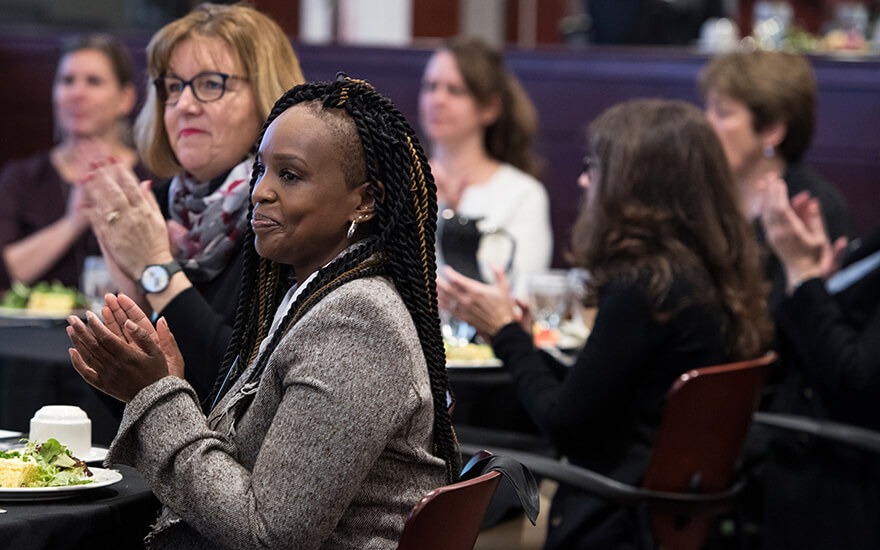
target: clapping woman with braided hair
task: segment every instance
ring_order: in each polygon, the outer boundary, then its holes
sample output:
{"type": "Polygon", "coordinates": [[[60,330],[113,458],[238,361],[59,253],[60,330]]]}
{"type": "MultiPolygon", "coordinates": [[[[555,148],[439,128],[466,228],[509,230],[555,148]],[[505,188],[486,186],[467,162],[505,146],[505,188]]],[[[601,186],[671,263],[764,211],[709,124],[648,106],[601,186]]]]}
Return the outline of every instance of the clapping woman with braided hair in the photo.
{"type": "Polygon", "coordinates": [[[456,479],[460,460],[447,409],[447,383],[436,298],[434,250],[436,191],[425,157],[410,126],[394,106],[363,81],[341,77],[334,82],[306,84],[291,89],[279,99],[264,125],[251,181],[250,224],[246,233],[242,287],[232,338],[213,396],[213,410],[205,418],[193,389],[182,377],[183,364],[167,324],[160,319],[155,329],[131,299],[108,296],[102,322],[92,314],[87,323],[70,318],[73,367],[93,386],[127,403],[120,430],[111,447],[107,461],[133,465],[142,473],[165,508],[147,541],[161,548],[395,548],[409,510],[426,491],[456,479]]]}

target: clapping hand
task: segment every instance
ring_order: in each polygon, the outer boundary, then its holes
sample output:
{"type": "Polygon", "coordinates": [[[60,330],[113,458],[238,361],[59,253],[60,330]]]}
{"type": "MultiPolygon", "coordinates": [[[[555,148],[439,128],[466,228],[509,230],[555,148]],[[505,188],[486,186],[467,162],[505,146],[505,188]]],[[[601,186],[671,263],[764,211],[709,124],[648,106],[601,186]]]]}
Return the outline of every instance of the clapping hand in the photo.
{"type": "Polygon", "coordinates": [[[462,320],[473,326],[482,337],[490,339],[504,326],[514,321],[520,322],[530,332],[530,315],[527,305],[513,298],[508,280],[502,268],[493,267],[496,280],[494,284],[488,284],[468,278],[447,265],[443,271],[444,278],[438,278],[437,284],[440,307],[450,312],[453,316],[462,320]]]}
{"type": "Polygon", "coordinates": [[[121,270],[132,279],[138,278],[146,265],[166,263],[173,259],[165,220],[151,190],[151,182],[140,182],[134,172],[125,164],[113,160],[95,164],[91,174],[80,183],[94,207],[90,211],[90,219],[93,230],[106,253],[110,254],[121,270]]]}
{"type": "Polygon", "coordinates": [[[89,210],[91,206],[86,199],[85,195],[79,185],[73,183],[70,187],[66,209],[65,216],[74,222],[77,233],[80,234],[86,230],[89,226],[89,210]]]}
{"type": "Polygon", "coordinates": [[[129,298],[122,293],[118,297],[108,294],[102,312],[103,322],[92,312],[87,312],[88,325],[76,316],[69,317],[67,332],[74,346],[69,351],[74,368],[87,382],[108,395],[127,403],[142,389],[168,375],[183,377],[184,367],[182,356],[164,318],[160,319],[155,329],[141,309],[129,298]]]}
{"type": "Polygon", "coordinates": [[[784,181],[777,176],[769,175],[762,180],[763,194],[761,217],[768,243],[784,266],[789,292],[800,282],[810,278],[819,277],[827,278],[839,268],[842,255],[847,243],[846,237],[841,237],[831,244],[825,228],[818,200],[805,192],[799,193],[789,201],[787,187],[784,181]]]}

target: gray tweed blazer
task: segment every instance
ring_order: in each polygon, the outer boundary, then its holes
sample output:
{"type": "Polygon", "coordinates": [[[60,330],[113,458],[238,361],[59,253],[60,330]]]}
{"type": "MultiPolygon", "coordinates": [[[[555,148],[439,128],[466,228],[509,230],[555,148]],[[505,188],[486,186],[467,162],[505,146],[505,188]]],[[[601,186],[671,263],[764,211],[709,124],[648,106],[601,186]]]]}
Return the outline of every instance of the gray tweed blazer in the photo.
{"type": "Polygon", "coordinates": [[[166,508],[147,540],[154,548],[274,548],[395,549],[407,514],[423,494],[445,483],[444,462],[431,454],[433,408],[426,365],[414,324],[398,293],[387,279],[376,277],[349,282],[327,295],[288,332],[270,358],[250,406],[234,425],[223,413],[242,391],[238,381],[206,420],[193,391],[186,381],[169,376],[143,389],[127,406],[106,463],[132,464],[143,475],[166,508]]]}

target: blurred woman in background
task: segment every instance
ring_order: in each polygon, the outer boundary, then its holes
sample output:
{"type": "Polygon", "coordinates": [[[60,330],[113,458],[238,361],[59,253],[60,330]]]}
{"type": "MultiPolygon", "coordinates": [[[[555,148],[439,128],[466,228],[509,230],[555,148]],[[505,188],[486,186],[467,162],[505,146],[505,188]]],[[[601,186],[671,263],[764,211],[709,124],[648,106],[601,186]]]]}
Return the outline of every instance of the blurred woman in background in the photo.
{"type": "MultiPolygon", "coordinates": [[[[712,59],[699,75],[699,86],[704,98],[706,113],[721,142],[735,179],[743,195],[748,219],[755,221],[760,214],[762,195],[762,177],[769,173],[782,177],[786,181],[790,197],[806,190],[821,203],[825,223],[832,240],[851,235],[852,227],[847,204],[841,193],[801,161],[810,144],[815,127],[817,86],[811,66],[804,56],[790,53],[758,50],[753,52],[740,52],[723,55],[712,59]]],[[[771,310],[775,310],[784,295],[785,283],[784,273],[776,258],[771,258],[766,267],[768,277],[773,284],[769,298],[771,310]]]]}
{"type": "Polygon", "coordinates": [[[101,253],[90,230],[81,192],[73,183],[85,177],[92,170],[91,163],[112,156],[142,179],[148,174],[138,165],[137,155],[130,145],[128,117],[135,106],[136,98],[131,57],[126,47],[108,34],[76,36],[64,43],[52,90],[53,110],[59,141],[52,149],[27,158],[8,162],[0,174],[0,244],[4,260],[0,264],[0,289],[8,288],[14,280],[29,284],[44,280],[57,280],[68,286],[79,287],[85,257],[101,253]]]}
{"type": "MultiPolygon", "coordinates": [[[[880,284],[880,227],[856,242],[845,254],[828,239],[817,200],[802,192],[789,200],[785,182],[777,177],[769,177],[761,215],[768,243],[784,267],[786,278],[786,296],[775,315],[780,355],[785,374],[769,407],[772,411],[844,423],[880,432],[880,284]]],[[[875,453],[801,434],[773,431],[768,464],[763,473],[764,514],[763,537],[764,548],[822,549],[826,548],[873,549],[880,547],[880,464],[875,453]]]]}
{"type": "MultiPolygon", "coordinates": [[[[453,40],[433,54],[425,67],[419,99],[420,125],[429,142],[431,168],[437,183],[442,218],[455,215],[478,220],[482,231],[502,230],[513,238],[515,249],[510,276],[518,296],[525,297],[528,275],[549,269],[553,251],[553,241],[547,192],[537,179],[538,161],[532,150],[532,143],[537,127],[537,115],[534,107],[519,82],[506,66],[501,54],[479,39],[464,38],[453,40]]],[[[510,246],[500,241],[486,241],[478,251],[483,267],[482,277],[491,280],[490,263],[504,264],[510,246]]]]}

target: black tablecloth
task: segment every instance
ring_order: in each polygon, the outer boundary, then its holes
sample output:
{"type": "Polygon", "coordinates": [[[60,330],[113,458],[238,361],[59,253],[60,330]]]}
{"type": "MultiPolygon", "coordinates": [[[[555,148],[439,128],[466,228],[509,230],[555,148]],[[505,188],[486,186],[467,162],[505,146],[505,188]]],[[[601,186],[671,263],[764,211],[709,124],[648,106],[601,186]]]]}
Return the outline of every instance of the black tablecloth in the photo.
{"type": "Polygon", "coordinates": [[[40,407],[52,404],[77,405],[87,412],[92,422],[92,440],[95,445],[108,446],[117,431],[123,405],[100,394],[85,382],[72,367],[67,350],[71,345],[65,330],[66,323],[57,323],[51,326],[13,327],[0,325],[0,427],[28,433],[29,420],[40,407]]]}
{"type": "Polygon", "coordinates": [[[493,368],[448,368],[449,381],[455,400],[455,406],[453,410],[453,422],[457,425],[463,425],[525,433],[534,435],[540,433],[518,400],[507,369],[497,367],[493,368]]]}
{"type": "Polygon", "coordinates": [[[67,349],[72,347],[65,330],[67,322],[58,322],[48,326],[27,326],[17,327],[0,325],[0,357],[50,363],[71,364],[67,349]]]}
{"type": "Polygon", "coordinates": [[[118,466],[124,478],[114,485],[87,491],[78,496],[66,500],[25,502],[17,501],[0,501],[0,508],[7,509],[6,513],[0,515],[0,548],[12,550],[65,550],[69,549],[86,550],[121,550],[143,548],[143,538],[156,517],[159,504],[144,480],[136,470],[126,466],[118,466]]]}

